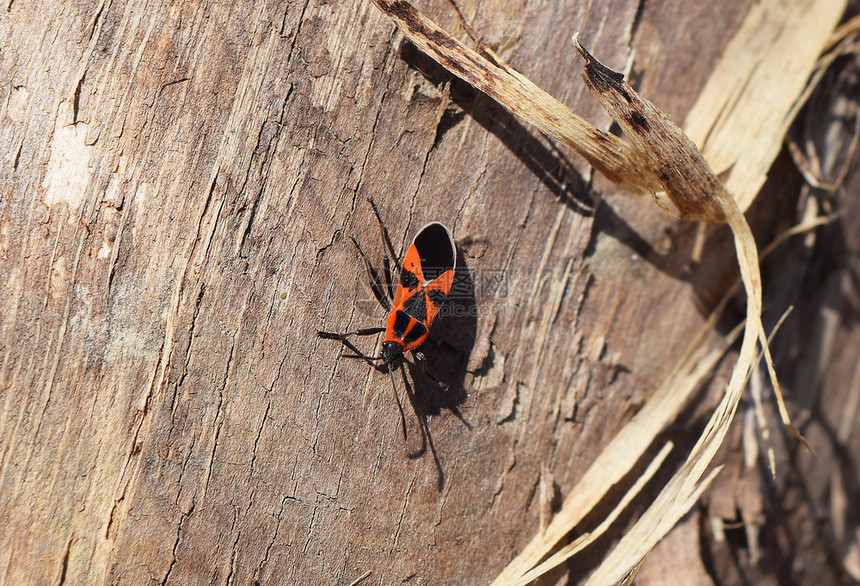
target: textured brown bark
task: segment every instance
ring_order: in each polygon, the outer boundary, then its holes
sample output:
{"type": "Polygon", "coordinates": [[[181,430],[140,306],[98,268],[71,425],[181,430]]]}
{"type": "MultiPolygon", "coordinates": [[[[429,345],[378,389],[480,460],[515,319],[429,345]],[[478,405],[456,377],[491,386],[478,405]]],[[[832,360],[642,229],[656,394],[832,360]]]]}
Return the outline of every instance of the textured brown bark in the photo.
{"type": "MultiPolygon", "coordinates": [[[[45,3],[9,0],[0,16],[0,274],[3,286],[0,379],[0,572],[4,583],[349,583],[370,571],[365,583],[478,584],[489,582],[539,529],[541,468],[551,469],[556,492],[563,494],[672,367],[736,270],[728,230],[713,227],[701,262],[690,260],[697,227],[673,221],[648,202],[627,197],[409,46],[369,2],[45,3]],[[368,304],[360,262],[347,236],[354,236],[376,261],[382,254],[367,197],[375,199],[399,249],[429,220],[450,226],[475,285],[474,299],[459,302],[469,315],[442,319],[433,333],[445,343],[427,348],[430,369],[451,386],[445,393],[409,368],[413,400],[405,404],[410,439],[404,444],[389,379],[361,362],[342,358],[339,344],[315,337],[316,329],[345,330],[381,324],[385,312],[368,304]]],[[[597,124],[609,124],[579,78],[581,63],[568,38],[578,30],[595,56],[619,69],[636,48],[632,79],[646,96],[681,121],[749,3],[554,2],[547,4],[458,2],[465,16],[513,66],[597,124]]],[[[802,297],[804,317],[785,330],[784,364],[794,364],[786,388],[811,393],[799,401],[816,414],[808,432],[822,458],[814,462],[787,439],[778,494],[804,508],[797,485],[816,477],[814,502],[826,508],[828,487],[817,470],[857,461],[858,437],[827,436],[857,381],[857,210],[819,238],[819,248],[796,250],[791,272],[812,277],[771,301],[780,309],[802,297]]],[[[795,515],[776,524],[773,509],[764,513],[777,532],[762,540],[767,565],[751,568],[738,544],[674,543],[704,557],[702,568],[719,584],[764,576],[841,579],[826,521],[795,515]],[[806,547],[801,574],[781,568],[806,547]]],[[[764,242],[793,218],[798,177],[789,169],[752,212],[764,242]]],[[[694,437],[724,378],[717,377],[710,396],[692,409],[678,433],[694,437]]],[[[418,6],[465,38],[448,3],[418,6]]],[[[706,524],[687,521],[680,529],[710,543],[706,524]]],[[[588,569],[587,557],[570,567],[573,582],[588,569]]],[[[362,339],[357,347],[373,353],[374,339],[362,339]]]]}

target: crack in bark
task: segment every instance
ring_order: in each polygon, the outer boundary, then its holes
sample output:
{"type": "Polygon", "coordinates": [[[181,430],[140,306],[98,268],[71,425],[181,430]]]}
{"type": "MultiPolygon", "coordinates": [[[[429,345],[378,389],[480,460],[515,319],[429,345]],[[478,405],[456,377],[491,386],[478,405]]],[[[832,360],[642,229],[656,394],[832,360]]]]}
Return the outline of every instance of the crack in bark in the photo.
{"type": "Polygon", "coordinates": [[[188,341],[183,351],[185,356],[183,371],[178,380],[173,386],[173,391],[169,403],[172,419],[175,415],[177,391],[180,389],[187,375],[192,354],[191,349],[193,344],[196,325],[206,288],[205,282],[199,280],[199,288],[194,305],[194,309],[190,323],[187,329],[188,341]]]}
{"type": "Polygon", "coordinates": [[[13,171],[17,171],[18,169],[23,148],[24,140],[23,135],[18,141],[17,147],[15,150],[15,154],[13,158],[13,171]]]}
{"type": "Polygon", "coordinates": [[[252,459],[250,465],[250,470],[248,476],[248,481],[253,477],[255,463],[257,458],[257,452],[258,446],[266,421],[271,405],[271,401],[267,401],[266,409],[263,415],[259,430],[254,441],[252,452],[252,459]]]}
{"type": "Polygon", "coordinates": [[[75,88],[72,93],[72,119],[71,124],[73,125],[78,123],[78,115],[81,89],[85,78],[85,70],[78,79],[75,88]]]}
{"type": "MultiPolygon", "coordinates": [[[[288,69],[292,69],[289,66],[291,65],[293,49],[294,49],[296,41],[300,32],[302,23],[305,21],[304,16],[307,8],[311,0],[306,0],[302,8],[301,13],[297,21],[297,27],[287,55],[287,61],[288,69]]],[[[279,35],[282,38],[286,38],[285,34],[285,30],[287,18],[287,10],[285,10],[281,28],[279,35]]],[[[289,9],[289,3],[287,7],[289,9]]]]}
{"type": "Polygon", "coordinates": [[[379,101],[379,106],[376,110],[376,114],[372,125],[369,134],[371,138],[365,151],[361,165],[358,171],[358,179],[355,188],[351,190],[355,196],[353,198],[352,213],[355,209],[357,196],[362,184],[364,177],[364,172],[375,142],[376,131],[383,108],[389,93],[389,88],[387,85],[379,101]]]}
{"type": "MultiPolygon", "coordinates": [[[[296,500],[300,502],[300,500],[287,496],[282,499],[280,510],[275,516],[277,520],[276,526],[271,539],[265,550],[263,558],[254,573],[254,579],[259,580],[263,569],[269,561],[270,552],[274,545],[278,537],[282,519],[282,516],[285,506],[287,500],[296,500]]],[[[290,548],[290,543],[286,545],[290,548]]]]}
{"type": "Polygon", "coordinates": [[[234,542],[232,548],[232,552],[229,569],[229,572],[226,578],[226,584],[228,585],[232,583],[235,570],[235,563],[237,552],[237,545],[242,533],[238,531],[234,542]]]}
{"type": "Polygon", "coordinates": [[[92,19],[90,26],[90,31],[88,36],[88,40],[92,40],[96,32],[97,27],[101,29],[100,21],[102,16],[105,9],[106,4],[104,0],[103,0],[97,9],[97,10],[92,19]]]}
{"type": "Polygon", "coordinates": [[[277,146],[283,130],[283,123],[287,107],[294,88],[293,84],[291,83],[283,100],[280,115],[276,123],[277,129],[269,139],[264,152],[260,155],[261,159],[256,166],[257,153],[263,141],[263,137],[268,120],[264,121],[258,132],[256,143],[252,151],[239,192],[240,197],[244,192],[254,167],[260,168],[260,184],[252,199],[250,209],[243,220],[244,227],[239,228],[240,235],[234,252],[237,256],[241,256],[241,251],[250,232],[266,187],[273,159],[273,155],[277,150],[277,146]]]}
{"type": "Polygon", "coordinates": [[[191,511],[188,513],[180,513],[181,515],[180,520],[177,526],[176,535],[172,549],[172,559],[167,571],[161,582],[161,586],[165,586],[177,562],[177,551],[179,543],[180,542],[184,523],[189,516],[191,511]]]}
{"type": "Polygon", "coordinates": [[[405,514],[408,507],[410,495],[414,488],[418,473],[414,472],[411,479],[404,496],[403,503],[397,523],[397,525],[392,543],[392,552],[396,547],[405,514]]]}
{"type": "Polygon", "coordinates": [[[212,449],[207,464],[206,476],[201,497],[201,502],[205,501],[206,494],[211,476],[215,453],[218,446],[218,442],[223,423],[223,419],[222,410],[224,398],[224,391],[228,383],[236,345],[235,334],[234,334],[222,384],[219,389],[219,395],[215,419],[217,423],[212,449]]]}
{"type": "Polygon", "coordinates": [[[61,562],[60,575],[57,584],[59,586],[63,586],[66,580],[70,555],[71,546],[77,540],[73,535],[68,539],[64,555],[61,562]]]}
{"type": "Polygon", "coordinates": [[[317,511],[319,506],[318,503],[315,503],[312,509],[311,519],[308,524],[306,540],[302,550],[303,555],[307,553],[311,540],[315,523],[317,511]]]}
{"type": "MultiPolygon", "coordinates": [[[[195,447],[199,436],[195,434],[191,439],[191,444],[183,461],[182,467],[180,471],[177,483],[179,487],[175,503],[179,507],[181,507],[180,500],[183,490],[183,479],[195,447]]],[[[194,502],[192,498],[189,512],[194,509],[194,502]]]]}
{"type": "MultiPolygon", "coordinates": [[[[120,217],[120,222],[113,240],[111,248],[111,254],[109,264],[106,290],[105,295],[106,302],[110,297],[115,272],[116,264],[118,259],[122,235],[123,235],[134,199],[124,203],[123,211],[120,217]]],[[[137,192],[135,189],[135,196],[137,192]]]]}
{"type": "Polygon", "coordinates": [[[507,462],[505,469],[500,476],[495,490],[490,503],[490,508],[491,510],[495,508],[497,498],[504,491],[504,487],[507,475],[516,465],[516,449],[520,440],[519,438],[515,438],[508,455],[507,462]]]}
{"type": "MultiPolygon", "coordinates": [[[[201,267],[206,258],[208,258],[211,245],[220,217],[226,197],[226,189],[217,204],[217,208],[214,212],[211,227],[206,235],[203,250],[202,258],[200,263],[201,267]]],[[[193,255],[197,248],[197,243],[199,242],[202,223],[208,209],[217,184],[217,179],[220,173],[220,161],[216,167],[207,195],[206,201],[201,216],[200,216],[194,242],[191,249],[189,257],[193,255]]],[[[184,288],[184,280],[187,273],[188,264],[186,265],[185,272],[182,277],[182,283],[181,287],[184,288]]]]}

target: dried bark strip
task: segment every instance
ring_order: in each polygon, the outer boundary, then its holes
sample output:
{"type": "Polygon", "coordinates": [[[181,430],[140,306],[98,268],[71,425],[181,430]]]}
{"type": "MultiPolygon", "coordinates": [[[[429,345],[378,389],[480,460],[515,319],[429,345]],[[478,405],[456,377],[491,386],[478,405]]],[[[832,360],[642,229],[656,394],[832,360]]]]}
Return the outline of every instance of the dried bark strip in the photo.
{"type": "Polygon", "coordinates": [[[602,106],[621,127],[625,135],[649,170],[659,178],[660,184],[651,187],[653,192],[664,190],[676,207],[681,219],[726,222],[726,216],[722,206],[712,194],[726,191],[694,144],[669,118],[636,92],[624,79],[623,74],[614,71],[596,60],[579,42],[575,34],[574,45],[586,62],[583,78],[589,89],[602,106]]]}
{"type": "Polygon", "coordinates": [[[623,140],[601,131],[496,57],[495,65],[453,37],[405,1],[373,0],[374,4],[397,24],[411,42],[449,71],[492,98],[516,115],[552,138],[566,145],[589,162],[589,164],[621,188],[638,195],[644,195],[657,180],[639,165],[638,154],[623,140]]]}

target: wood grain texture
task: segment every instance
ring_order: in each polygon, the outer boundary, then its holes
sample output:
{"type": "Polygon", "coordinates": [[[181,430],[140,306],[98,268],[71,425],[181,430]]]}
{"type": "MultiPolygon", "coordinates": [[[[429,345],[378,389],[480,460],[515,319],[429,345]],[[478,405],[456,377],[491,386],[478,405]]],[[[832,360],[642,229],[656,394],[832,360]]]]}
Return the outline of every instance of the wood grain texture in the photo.
{"type": "MultiPolygon", "coordinates": [[[[7,583],[349,583],[369,570],[368,584],[477,584],[490,582],[540,527],[540,469],[548,466],[562,495],[671,368],[702,322],[702,312],[725,288],[735,266],[727,231],[715,228],[701,263],[690,262],[695,226],[675,223],[651,204],[624,195],[420,54],[367,2],[9,2],[0,16],[0,276],[5,293],[0,310],[0,507],[0,581],[7,583]],[[351,235],[378,261],[382,253],[367,197],[374,198],[400,250],[423,224],[436,219],[451,227],[475,286],[474,298],[459,302],[467,316],[441,318],[433,334],[446,342],[427,349],[431,370],[452,387],[443,393],[415,372],[406,445],[388,379],[315,335],[317,329],[344,330],[381,324],[385,314],[370,303],[351,235]],[[422,442],[417,413],[426,417],[432,445],[422,442]]],[[[748,3],[702,3],[682,8],[632,2],[492,2],[459,4],[464,14],[509,63],[604,130],[610,124],[579,78],[581,64],[568,38],[576,30],[608,65],[622,70],[632,46],[647,97],[682,119],[748,3]],[[675,24],[699,27],[696,34],[662,35],[675,24]]],[[[465,36],[448,4],[418,5],[447,29],[465,36]]],[[[765,233],[776,219],[759,221],[765,233]]],[[[357,344],[373,352],[373,339],[357,344]]]]}

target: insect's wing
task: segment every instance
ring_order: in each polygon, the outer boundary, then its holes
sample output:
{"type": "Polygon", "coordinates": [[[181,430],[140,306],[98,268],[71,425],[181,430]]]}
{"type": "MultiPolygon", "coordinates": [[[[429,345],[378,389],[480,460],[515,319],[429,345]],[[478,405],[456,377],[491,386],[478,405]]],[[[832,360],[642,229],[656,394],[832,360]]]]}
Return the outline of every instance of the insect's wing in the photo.
{"type": "Polygon", "coordinates": [[[427,311],[426,309],[426,317],[428,326],[432,322],[439,310],[446,300],[449,294],[453,284],[455,273],[453,269],[449,269],[428,284],[425,289],[427,311]]]}
{"type": "Polygon", "coordinates": [[[456,267],[456,249],[449,230],[442,224],[434,222],[425,226],[416,236],[410,249],[416,251],[420,259],[421,273],[423,277],[421,284],[425,288],[426,302],[426,325],[429,326],[449,294],[453,284],[456,267]]]}
{"type": "Polygon", "coordinates": [[[424,283],[424,273],[422,269],[421,257],[414,243],[407,250],[399,276],[399,283],[397,287],[393,304],[393,308],[401,308],[406,300],[422,288],[424,283]]]}
{"type": "Polygon", "coordinates": [[[449,230],[443,225],[437,222],[432,222],[423,227],[416,236],[410,248],[414,247],[419,256],[425,283],[429,282],[449,270],[456,270],[456,250],[454,242],[449,230]]]}

